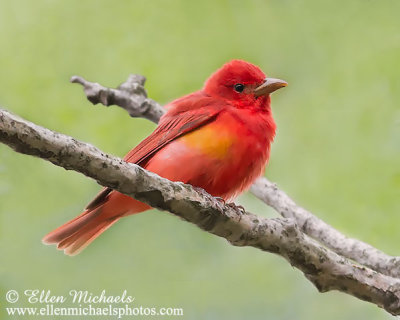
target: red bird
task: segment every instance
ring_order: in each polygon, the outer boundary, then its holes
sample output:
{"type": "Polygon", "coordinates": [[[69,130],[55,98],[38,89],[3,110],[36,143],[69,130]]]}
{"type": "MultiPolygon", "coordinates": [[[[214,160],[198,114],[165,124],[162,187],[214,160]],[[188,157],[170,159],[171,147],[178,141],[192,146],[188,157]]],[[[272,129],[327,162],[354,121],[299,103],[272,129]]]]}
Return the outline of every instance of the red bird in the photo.
{"type": "MultiPolygon", "coordinates": [[[[166,106],[167,113],[161,118],[155,131],[127,154],[124,160],[138,165],[163,177],[173,181],[180,181],[204,189],[212,195],[227,200],[231,199],[248,188],[256,178],[262,174],[269,157],[271,144],[275,135],[276,125],[272,116],[270,94],[277,89],[287,86],[286,82],[278,79],[268,78],[257,66],[241,60],[233,60],[215,72],[205,83],[203,89],[173,101],[166,106]]],[[[150,209],[148,205],[108,188],[104,188],[79,216],[51,232],[42,239],[45,244],[57,244],[57,248],[69,255],[77,254],[108,228],[123,217],[150,209]]]]}

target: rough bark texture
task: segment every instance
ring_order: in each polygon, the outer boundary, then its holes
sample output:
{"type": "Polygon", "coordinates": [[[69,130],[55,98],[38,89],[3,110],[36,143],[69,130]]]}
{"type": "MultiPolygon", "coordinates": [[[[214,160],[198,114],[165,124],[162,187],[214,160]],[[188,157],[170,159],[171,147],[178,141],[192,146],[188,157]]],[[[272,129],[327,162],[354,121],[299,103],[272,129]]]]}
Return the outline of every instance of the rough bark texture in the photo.
{"type": "Polygon", "coordinates": [[[294,218],[302,231],[311,237],[317,240],[340,255],[355,261],[360,264],[370,268],[383,274],[398,278],[400,277],[400,257],[393,257],[388,255],[366,243],[356,239],[347,237],[326,223],[295,203],[285,192],[281,190],[273,183],[264,178],[260,178],[251,186],[251,191],[254,195],[273,208],[285,218],[294,218]]]}
{"type": "MultiPolygon", "coordinates": [[[[389,256],[363,242],[346,237],[296,204],[281,190],[264,178],[260,178],[252,187],[253,193],[281,214],[284,218],[266,219],[240,209],[230,204],[226,205],[211,196],[204,191],[184,184],[171,182],[141,168],[110,155],[105,154],[93,146],[28,122],[0,108],[0,141],[21,153],[37,156],[69,170],[74,170],[94,179],[101,185],[110,187],[159,209],[168,211],[196,225],[206,231],[226,239],[232,244],[238,246],[250,246],[280,255],[301,271],[320,291],[338,290],[375,304],[394,315],[400,315],[400,299],[399,258],[389,256]]],[[[84,85],[86,96],[93,104],[100,103],[107,105],[116,104],[125,109],[134,117],[144,117],[156,123],[164,111],[159,104],[148,98],[144,89],[144,76],[130,76],[126,82],[116,89],[105,88],[98,84],[89,82],[79,77],[74,77],[70,80],[84,85]]]]}

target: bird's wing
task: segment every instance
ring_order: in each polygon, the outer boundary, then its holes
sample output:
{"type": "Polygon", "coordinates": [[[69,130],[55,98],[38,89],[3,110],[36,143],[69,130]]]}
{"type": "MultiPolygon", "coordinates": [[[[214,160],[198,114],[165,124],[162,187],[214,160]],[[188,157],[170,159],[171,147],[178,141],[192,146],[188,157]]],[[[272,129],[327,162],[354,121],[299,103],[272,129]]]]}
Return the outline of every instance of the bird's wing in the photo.
{"type": "MultiPolygon", "coordinates": [[[[179,137],[202,126],[215,120],[222,109],[221,103],[199,92],[176,100],[167,106],[168,111],[161,119],[155,131],[146,138],[138,145],[127,154],[124,158],[125,161],[139,165],[144,166],[153,155],[169,143],[179,137]]],[[[87,205],[86,209],[91,210],[104,202],[112,189],[108,188],[103,188],[95,198],[87,205]]]]}

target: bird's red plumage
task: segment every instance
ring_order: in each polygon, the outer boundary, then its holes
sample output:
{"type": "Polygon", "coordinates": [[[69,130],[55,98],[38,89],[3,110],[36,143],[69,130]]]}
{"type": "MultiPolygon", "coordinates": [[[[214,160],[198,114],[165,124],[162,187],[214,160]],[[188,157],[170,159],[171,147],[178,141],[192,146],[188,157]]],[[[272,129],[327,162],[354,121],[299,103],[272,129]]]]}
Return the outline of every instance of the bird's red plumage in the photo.
{"type": "MultiPolygon", "coordinates": [[[[124,161],[135,163],[172,181],[181,181],[204,189],[211,194],[228,200],[247,189],[256,178],[261,175],[268,160],[270,151],[270,145],[274,137],[276,127],[270,110],[270,95],[256,97],[251,91],[262,84],[265,78],[264,73],[257,67],[244,61],[234,60],[221,68],[208,79],[203,89],[199,91],[176,100],[166,106],[167,112],[161,119],[155,131],[125,156],[124,161]],[[234,87],[238,83],[245,85],[244,92],[237,92],[234,87]]],[[[118,192],[105,188],[88,206],[86,210],[78,217],[50,233],[43,240],[47,243],[55,243],[68,254],[75,254],[81,250],[106,229],[121,217],[143,211],[151,207],[118,192]]]]}

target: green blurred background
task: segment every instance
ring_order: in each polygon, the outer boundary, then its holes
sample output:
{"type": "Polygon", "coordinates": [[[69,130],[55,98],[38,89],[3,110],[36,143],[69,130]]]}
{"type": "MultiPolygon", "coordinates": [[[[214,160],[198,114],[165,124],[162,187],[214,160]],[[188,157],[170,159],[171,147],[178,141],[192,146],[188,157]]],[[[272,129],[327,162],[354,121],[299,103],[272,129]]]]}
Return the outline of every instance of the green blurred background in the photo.
{"type": "MultiPolygon", "coordinates": [[[[0,104],[9,110],[41,125],[91,143],[107,152],[121,156],[151,132],[155,125],[143,119],[133,119],[117,107],[92,106],[84,97],[81,87],[67,82],[74,73],[115,88],[131,73],[146,74],[149,96],[162,103],[198,89],[213,71],[231,58],[241,58],[257,64],[269,75],[287,80],[291,86],[273,95],[273,110],[279,128],[266,175],[302,205],[346,234],[363,240],[393,255],[400,254],[400,29],[398,0],[320,1],[316,0],[280,1],[24,1],[0,0],[0,104]]],[[[22,290],[30,288],[51,289],[54,294],[64,294],[74,288],[119,295],[125,289],[136,298],[137,305],[183,307],[186,319],[386,319],[390,316],[375,306],[338,292],[321,294],[296,270],[280,257],[249,248],[234,248],[224,240],[203,232],[167,213],[154,211],[127,219],[115,225],[80,255],[72,258],[41,244],[40,239],[45,233],[78,214],[99,188],[96,183],[74,172],[69,172],[38,159],[18,154],[0,144],[0,306],[4,304],[4,292],[10,289],[22,290]]],[[[249,210],[265,216],[277,215],[251,195],[247,193],[237,200],[249,210]]],[[[7,318],[1,307],[0,318],[7,318]]]]}

